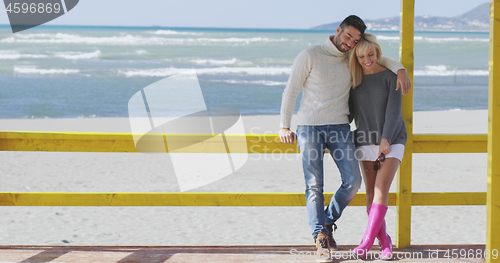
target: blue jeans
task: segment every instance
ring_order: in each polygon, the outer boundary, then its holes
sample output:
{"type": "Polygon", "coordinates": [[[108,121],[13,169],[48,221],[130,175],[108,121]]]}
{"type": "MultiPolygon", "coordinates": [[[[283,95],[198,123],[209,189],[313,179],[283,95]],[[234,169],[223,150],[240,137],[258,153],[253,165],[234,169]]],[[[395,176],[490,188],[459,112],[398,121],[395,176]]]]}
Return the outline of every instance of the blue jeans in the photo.
{"type": "Polygon", "coordinates": [[[324,227],[325,224],[332,224],[340,218],[342,212],[356,194],[360,187],[361,183],[361,176],[358,162],[355,156],[355,147],[353,143],[353,139],[349,124],[340,124],[338,125],[333,125],[311,126],[299,125],[297,129],[298,144],[301,152],[306,188],[305,194],[309,223],[314,237],[321,232],[328,234],[328,231],[324,227]],[[342,184],[335,193],[325,210],[324,206],[323,185],[324,179],[323,164],[325,147],[327,148],[335,162],[341,174],[342,184]]]}

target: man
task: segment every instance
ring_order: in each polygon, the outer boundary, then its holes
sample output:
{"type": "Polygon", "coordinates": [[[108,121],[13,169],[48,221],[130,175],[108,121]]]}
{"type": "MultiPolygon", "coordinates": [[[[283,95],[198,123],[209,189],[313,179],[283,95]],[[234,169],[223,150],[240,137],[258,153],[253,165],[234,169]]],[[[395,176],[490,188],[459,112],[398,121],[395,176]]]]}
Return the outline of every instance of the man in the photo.
{"type": "MultiPolygon", "coordinates": [[[[340,217],[344,209],[356,194],[361,184],[361,177],[358,162],[355,157],[355,150],[348,122],[349,109],[348,104],[349,93],[351,86],[351,79],[348,67],[348,59],[347,52],[356,45],[366,29],[364,22],[357,16],[351,15],[344,20],[336,30],[336,35],[330,37],[325,43],[305,49],[295,59],[287,85],[283,93],[281,109],[280,137],[282,142],[293,144],[296,136],[290,129],[290,124],[297,96],[302,89],[303,93],[298,114],[298,122],[297,137],[302,159],[306,188],[305,196],[309,222],[317,249],[316,260],[324,262],[330,262],[330,246],[335,250],[337,246],[332,233],[336,227],[335,223],[340,217]],[[323,185],[323,160],[325,147],[329,150],[341,174],[342,184],[335,193],[325,210],[324,206],[323,185]]],[[[404,95],[408,92],[411,86],[410,80],[401,63],[388,58],[382,58],[379,63],[398,74],[398,84],[397,89],[401,88],[404,95]]]]}

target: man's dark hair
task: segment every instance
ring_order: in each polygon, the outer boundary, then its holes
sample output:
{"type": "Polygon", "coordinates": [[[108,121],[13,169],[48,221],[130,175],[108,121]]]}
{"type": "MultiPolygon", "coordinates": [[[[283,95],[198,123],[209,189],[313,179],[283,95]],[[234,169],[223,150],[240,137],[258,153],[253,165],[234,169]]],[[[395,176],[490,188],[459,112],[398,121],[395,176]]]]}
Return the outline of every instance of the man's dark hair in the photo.
{"type": "Polygon", "coordinates": [[[357,16],[355,15],[351,15],[347,17],[346,17],[339,26],[344,30],[347,26],[351,26],[359,30],[361,34],[362,35],[363,35],[366,28],[366,26],[363,20],[357,16]]]}

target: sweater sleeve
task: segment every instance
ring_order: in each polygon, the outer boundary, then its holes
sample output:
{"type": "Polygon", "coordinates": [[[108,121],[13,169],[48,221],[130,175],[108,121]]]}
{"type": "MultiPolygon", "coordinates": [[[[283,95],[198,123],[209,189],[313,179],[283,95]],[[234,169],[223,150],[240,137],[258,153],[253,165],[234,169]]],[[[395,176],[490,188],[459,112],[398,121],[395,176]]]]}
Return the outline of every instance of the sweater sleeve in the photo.
{"type": "Polygon", "coordinates": [[[281,116],[280,125],[281,128],[290,128],[293,111],[295,107],[296,99],[309,75],[312,69],[312,61],[311,56],[307,50],[304,50],[295,58],[287,84],[284,91],[282,95],[282,101],[280,113],[281,116]]]}
{"type": "Polygon", "coordinates": [[[390,145],[393,143],[393,140],[396,135],[395,133],[401,129],[400,125],[401,125],[400,119],[402,118],[402,97],[401,92],[395,90],[397,83],[396,76],[392,76],[386,80],[386,84],[387,82],[388,96],[387,103],[385,111],[385,118],[382,133],[381,139],[387,139],[390,145]]]}
{"type": "Polygon", "coordinates": [[[398,61],[388,57],[382,57],[376,62],[380,65],[386,68],[387,68],[396,74],[397,74],[397,71],[401,69],[405,69],[403,65],[398,61]]]}

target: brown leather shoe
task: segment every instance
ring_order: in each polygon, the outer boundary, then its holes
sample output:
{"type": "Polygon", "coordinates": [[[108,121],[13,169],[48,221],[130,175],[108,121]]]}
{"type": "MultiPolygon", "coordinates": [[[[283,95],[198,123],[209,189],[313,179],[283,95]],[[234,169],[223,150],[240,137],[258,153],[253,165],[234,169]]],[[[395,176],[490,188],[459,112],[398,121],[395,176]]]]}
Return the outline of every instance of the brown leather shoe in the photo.
{"type": "Polygon", "coordinates": [[[329,242],[330,248],[332,250],[338,250],[337,244],[334,238],[333,239],[333,234],[334,232],[337,228],[336,224],[328,224],[324,226],[328,231],[329,233],[327,237],[329,242]]]}
{"type": "Polygon", "coordinates": [[[315,255],[316,261],[319,262],[332,262],[332,260],[330,254],[330,249],[327,236],[325,233],[319,233],[316,237],[316,245],[317,251],[315,255]]]}

